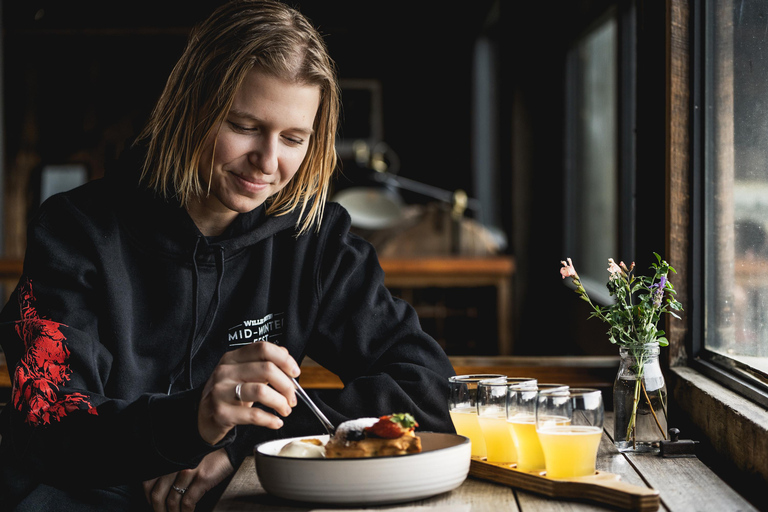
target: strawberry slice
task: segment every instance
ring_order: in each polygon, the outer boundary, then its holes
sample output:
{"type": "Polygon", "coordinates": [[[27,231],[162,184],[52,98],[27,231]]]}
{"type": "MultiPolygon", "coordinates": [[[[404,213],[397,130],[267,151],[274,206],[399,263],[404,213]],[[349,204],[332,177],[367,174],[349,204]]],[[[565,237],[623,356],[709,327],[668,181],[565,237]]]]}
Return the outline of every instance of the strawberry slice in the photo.
{"type": "Polygon", "coordinates": [[[372,426],[365,429],[366,433],[373,437],[392,439],[400,437],[404,434],[414,429],[418,424],[410,413],[399,413],[391,415],[381,416],[378,422],[372,426]]]}

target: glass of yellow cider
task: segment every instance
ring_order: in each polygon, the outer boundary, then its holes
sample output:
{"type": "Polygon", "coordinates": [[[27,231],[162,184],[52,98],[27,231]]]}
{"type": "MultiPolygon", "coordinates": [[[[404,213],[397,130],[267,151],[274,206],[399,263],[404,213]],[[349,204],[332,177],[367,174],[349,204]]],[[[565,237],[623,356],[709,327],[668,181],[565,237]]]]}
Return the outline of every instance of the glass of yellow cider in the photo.
{"type": "Polygon", "coordinates": [[[528,472],[539,472],[545,470],[545,459],[536,429],[535,409],[537,393],[543,390],[568,389],[567,385],[546,383],[533,386],[527,386],[523,384],[511,384],[507,390],[507,404],[506,417],[508,428],[512,436],[517,453],[517,469],[528,472]]]}
{"type": "Polygon", "coordinates": [[[449,406],[449,413],[457,433],[470,439],[471,445],[471,455],[475,458],[486,458],[486,448],[484,438],[478,421],[476,400],[477,396],[477,387],[480,381],[496,379],[506,379],[506,375],[496,374],[477,374],[475,375],[467,375],[453,376],[449,378],[450,391],[449,406]]]}
{"type": "Polygon", "coordinates": [[[509,377],[505,379],[483,380],[478,383],[477,394],[477,409],[478,421],[485,441],[486,451],[486,458],[488,462],[512,464],[517,462],[517,454],[512,436],[506,422],[506,412],[507,390],[508,386],[517,384],[535,387],[537,383],[536,379],[520,377],[509,377]]]}
{"type": "Polygon", "coordinates": [[[536,429],[545,459],[546,475],[551,478],[561,479],[594,475],[596,471],[596,458],[603,429],[604,409],[602,395],[599,390],[583,388],[540,391],[536,399],[536,429]]]}

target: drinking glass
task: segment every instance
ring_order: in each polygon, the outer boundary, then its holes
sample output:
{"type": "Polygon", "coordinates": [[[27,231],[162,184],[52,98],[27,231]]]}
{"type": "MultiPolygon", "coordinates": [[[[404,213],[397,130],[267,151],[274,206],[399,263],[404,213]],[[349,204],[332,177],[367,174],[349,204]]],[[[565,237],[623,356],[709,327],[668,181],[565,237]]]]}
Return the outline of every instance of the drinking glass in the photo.
{"type": "Polygon", "coordinates": [[[477,386],[480,381],[495,379],[505,379],[506,375],[496,374],[478,374],[474,375],[467,375],[453,376],[449,378],[450,391],[449,406],[449,413],[457,433],[471,439],[471,457],[481,458],[486,456],[486,446],[478,420],[476,403],[477,391],[477,386]]]}
{"type": "Polygon", "coordinates": [[[488,462],[512,464],[517,461],[517,454],[512,436],[506,420],[507,386],[518,384],[524,386],[536,387],[537,379],[518,377],[508,377],[504,379],[483,380],[478,383],[476,400],[478,420],[484,438],[486,449],[486,457],[488,462]]]}
{"type": "Polygon", "coordinates": [[[535,411],[537,432],[544,455],[547,476],[551,478],[567,478],[594,475],[596,470],[595,466],[598,448],[602,434],[604,417],[604,406],[601,392],[597,389],[583,388],[545,390],[538,393],[535,411]]]}
{"type": "Polygon", "coordinates": [[[545,470],[545,460],[536,430],[535,409],[537,393],[541,390],[568,389],[567,385],[548,383],[538,384],[534,387],[514,384],[508,387],[506,418],[517,452],[517,468],[523,471],[532,472],[545,470]]]}

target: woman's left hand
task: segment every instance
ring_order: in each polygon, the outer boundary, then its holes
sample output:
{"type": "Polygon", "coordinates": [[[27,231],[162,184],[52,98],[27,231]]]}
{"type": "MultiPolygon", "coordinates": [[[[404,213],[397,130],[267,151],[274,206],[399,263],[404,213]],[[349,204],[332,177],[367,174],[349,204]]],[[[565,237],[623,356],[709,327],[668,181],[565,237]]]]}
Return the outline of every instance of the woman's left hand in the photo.
{"type": "Polygon", "coordinates": [[[234,470],[224,449],[220,449],[207,455],[196,468],[169,474],[143,483],[145,495],[155,512],[167,512],[194,511],[197,504],[207,492],[231,474],[234,470]]]}

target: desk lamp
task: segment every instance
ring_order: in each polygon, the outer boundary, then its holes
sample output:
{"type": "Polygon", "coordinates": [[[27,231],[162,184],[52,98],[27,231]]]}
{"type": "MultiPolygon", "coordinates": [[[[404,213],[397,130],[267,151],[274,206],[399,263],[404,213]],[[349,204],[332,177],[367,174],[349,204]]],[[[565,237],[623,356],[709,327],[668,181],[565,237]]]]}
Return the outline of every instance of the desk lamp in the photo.
{"type": "Polygon", "coordinates": [[[452,219],[457,223],[462,219],[466,210],[471,208],[478,217],[480,212],[478,201],[467,196],[466,192],[460,189],[453,192],[398,176],[399,160],[394,152],[384,143],[377,143],[372,150],[367,143],[360,141],[354,144],[355,161],[362,168],[368,171],[368,183],[343,189],[334,195],[331,200],[340,204],[349,212],[353,226],[362,229],[373,230],[389,228],[395,225],[402,219],[404,202],[398,190],[406,190],[452,205],[452,219]]]}

